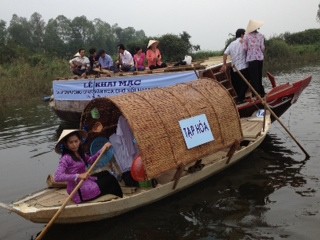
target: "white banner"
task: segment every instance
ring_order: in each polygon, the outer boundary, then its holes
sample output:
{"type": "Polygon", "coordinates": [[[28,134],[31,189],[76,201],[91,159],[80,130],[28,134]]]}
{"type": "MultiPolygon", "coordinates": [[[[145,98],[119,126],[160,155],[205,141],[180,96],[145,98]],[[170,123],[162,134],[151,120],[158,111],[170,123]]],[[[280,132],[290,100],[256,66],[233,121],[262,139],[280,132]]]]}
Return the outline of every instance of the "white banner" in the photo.
{"type": "Polygon", "coordinates": [[[155,88],[172,86],[181,83],[189,82],[198,79],[194,71],[190,71],[186,72],[181,72],[144,75],[136,75],[121,77],[113,77],[98,79],[69,80],[53,80],[53,91],[55,100],[89,100],[102,97],[108,97],[131,92],[138,92],[155,88]]]}

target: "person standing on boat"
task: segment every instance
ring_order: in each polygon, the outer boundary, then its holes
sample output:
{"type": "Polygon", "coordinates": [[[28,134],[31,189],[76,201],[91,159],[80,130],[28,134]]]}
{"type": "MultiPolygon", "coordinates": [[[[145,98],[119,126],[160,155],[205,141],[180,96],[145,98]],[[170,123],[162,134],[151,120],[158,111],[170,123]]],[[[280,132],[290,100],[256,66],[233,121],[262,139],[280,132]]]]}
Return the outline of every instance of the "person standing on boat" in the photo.
{"type": "Polygon", "coordinates": [[[257,31],[263,24],[263,22],[254,20],[250,20],[247,27],[246,31],[246,35],[244,37],[244,47],[247,52],[246,60],[248,63],[249,74],[251,82],[254,88],[259,94],[262,98],[266,93],[262,84],[262,73],[264,56],[265,46],[265,39],[263,35],[257,31]]]}
{"type": "Polygon", "coordinates": [[[108,141],[96,154],[90,157],[84,153],[82,141],[87,135],[85,131],[74,129],[71,130],[63,130],[56,145],[55,150],[58,154],[62,154],[58,167],[55,173],[55,181],[60,182],[67,182],[67,191],[69,195],[77,185],[80,180],[85,180],[78,192],[73,198],[74,203],[79,203],[95,199],[106,194],[112,194],[122,198],[123,194],[122,191],[116,178],[107,171],[100,172],[89,177],[86,172],[86,168],[95,161],[103,150],[111,145],[108,141]]]}
{"type": "Polygon", "coordinates": [[[81,48],[82,49],[79,49],[78,53],[75,54],[73,59],[70,60],[69,63],[73,73],[76,75],[83,77],[87,77],[86,76],[90,69],[90,63],[89,58],[85,56],[85,50],[81,48]]]}
{"type": "Polygon", "coordinates": [[[134,50],[136,50],[136,54],[134,55],[135,69],[137,71],[144,71],[145,69],[145,54],[142,50],[142,48],[138,47],[134,50]]]}
{"type": "Polygon", "coordinates": [[[126,72],[135,70],[134,69],[134,61],[132,56],[130,52],[126,50],[123,44],[119,44],[118,47],[119,53],[119,57],[117,63],[118,67],[120,70],[126,72]]]}
{"type": "Polygon", "coordinates": [[[158,48],[159,41],[155,40],[149,40],[147,47],[148,49],[146,53],[146,57],[148,62],[148,66],[150,70],[167,67],[167,65],[166,64],[162,62],[162,56],[160,51],[158,48]]]}
{"type": "MultiPolygon", "coordinates": [[[[232,62],[239,71],[247,78],[248,78],[248,65],[246,61],[246,52],[244,48],[243,39],[245,34],[245,30],[243,29],[237,29],[236,34],[236,40],[235,40],[229,44],[224,53],[223,58],[223,65],[221,69],[224,73],[227,69],[227,57],[231,55],[232,62]]],[[[245,99],[245,95],[248,88],[247,84],[244,82],[236,71],[236,69],[232,69],[234,70],[230,70],[230,72],[232,84],[238,96],[238,103],[243,103],[245,99]]]]}

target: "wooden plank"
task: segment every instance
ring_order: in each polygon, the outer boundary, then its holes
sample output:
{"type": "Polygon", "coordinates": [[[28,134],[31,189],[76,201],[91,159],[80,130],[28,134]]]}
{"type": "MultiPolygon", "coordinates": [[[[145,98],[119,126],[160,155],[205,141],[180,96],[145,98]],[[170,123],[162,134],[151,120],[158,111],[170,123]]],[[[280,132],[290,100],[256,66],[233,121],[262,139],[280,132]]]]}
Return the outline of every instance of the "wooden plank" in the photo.
{"type": "Polygon", "coordinates": [[[262,121],[253,121],[241,120],[241,124],[244,138],[256,138],[260,134],[262,129],[263,123],[262,121]]]}

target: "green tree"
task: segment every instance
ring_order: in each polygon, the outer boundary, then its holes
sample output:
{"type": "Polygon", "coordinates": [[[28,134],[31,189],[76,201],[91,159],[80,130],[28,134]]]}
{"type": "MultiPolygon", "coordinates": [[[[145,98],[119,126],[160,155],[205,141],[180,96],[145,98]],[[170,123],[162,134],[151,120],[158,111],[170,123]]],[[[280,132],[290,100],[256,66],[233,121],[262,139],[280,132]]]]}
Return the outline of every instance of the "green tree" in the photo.
{"type": "Polygon", "coordinates": [[[43,51],[43,40],[45,29],[45,23],[43,19],[42,21],[42,17],[39,13],[35,12],[36,13],[33,13],[30,19],[29,23],[31,38],[32,49],[34,52],[38,52],[43,51]]]}
{"type": "Polygon", "coordinates": [[[0,47],[3,47],[4,46],[6,42],[7,32],[6,26],[6,22],[2,20],[0,20],[0,47]]]}
{"type": "Polygon", "coordinates": [[[94,26],[92,22],[88,20],[85,16],[79,16],[81,17],[76,17],[72,20],[71,25],[72,30],[71,33],[70,47],[76,49],[81,48],[79,47],[91,46],[94,41],[94,26]]]}
{"type": "Polygon", "coordinates": [[[320,42],[320,29],[307,29],[307,30],[295,33],[289,34],[286,33],[284,36],[285,41],[289,44],[316,44],[320,42]]]}
{"type": "Polygon", "coordinates": [[[160,41],[159,48],[160,48],[164,58],[167,61],[178,61],[183,59],[185,55],[189,53],[190,49],[190,45],[183,39],[177,35],[171,34],[165,34],[159,38],[159,43],[160,41]]]}
{"type": "Polygon", "coordinates": [[[26,48],[27,49],[32,49],[32,41],[31,37],[32,35],[30,25],[26,18],[20,17],[19,17],[15,14],[14,14],[11,19],[10,24],[7,30],[8,30],[8,40],[9,44],[10,44],[26,48]]]}
{"type": "Polygon", "coordinates": [[[318,22],[320,22],[320,4],[318,5],[317,16],[316,17],[318,22]]]}
{"type": "Polygon", "coordinates": [[[59,33],[59,28],[58,21],[54,19],[50,19],[46,27],[43,41],[44,47],[47,53],[58,56],[63,57],[64,57],[65,52],[67,51],[67,47],[66,42],[64,42],[59,33]]]}
{"type": "Polygon", "coordinates": [[[97,48],[98,49],[102,49],[106,50],[108,54],[112,55],[116,53],[116,46],[117,42],[116,38],[113,33],[113,31],[110,25],[102,20],[97,18],[98,19],[94,19],[93,24],[94,22],[94,30],[95,28],[94,35],[94,40],[92,44],[92,46],[97,48]]]}

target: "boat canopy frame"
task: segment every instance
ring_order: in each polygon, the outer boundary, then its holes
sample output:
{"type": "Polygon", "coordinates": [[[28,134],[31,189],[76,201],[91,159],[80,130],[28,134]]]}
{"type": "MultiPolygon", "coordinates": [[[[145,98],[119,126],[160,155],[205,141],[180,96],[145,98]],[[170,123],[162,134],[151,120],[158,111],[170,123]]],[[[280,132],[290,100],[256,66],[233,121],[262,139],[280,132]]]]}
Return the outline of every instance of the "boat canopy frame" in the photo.
{"type": "Polygon", "coordinates": [[[80,128],[90,130],[98,120],[105,127],[112,126],[116,126],[119,118],[122,114],[126,118],[138,145],[143,164],[146,171],[147,178],[151,179],[160,175],[168,170],[177,169],[223,149],[231,147],[236,141],[240,142],[243,138],[240,121],[239,113],[231,95],[219,82],[208,78],[202,78],[191,82],[170,87],[154,89],[149,91],[145,91],[125,94],[108,98],[98,98],[90,101],[84,110],[81,117],[80,128]],[[205,114],[214,137],[213,141],[188,149],[179,124],[180,120],[186,119],[197,116],[203,114],[205,114]],[[94,119],[91,113],[93,109],[99,111],[99,119],[94,119]]]}

